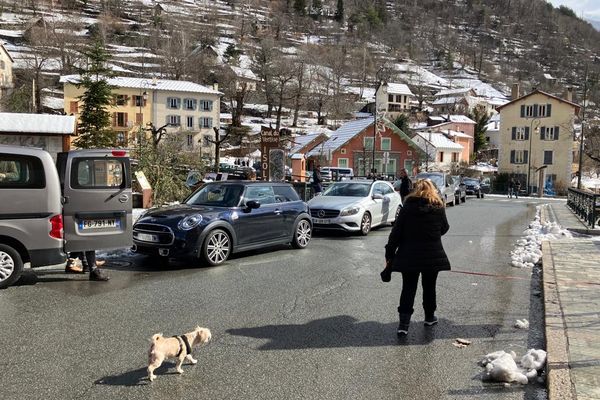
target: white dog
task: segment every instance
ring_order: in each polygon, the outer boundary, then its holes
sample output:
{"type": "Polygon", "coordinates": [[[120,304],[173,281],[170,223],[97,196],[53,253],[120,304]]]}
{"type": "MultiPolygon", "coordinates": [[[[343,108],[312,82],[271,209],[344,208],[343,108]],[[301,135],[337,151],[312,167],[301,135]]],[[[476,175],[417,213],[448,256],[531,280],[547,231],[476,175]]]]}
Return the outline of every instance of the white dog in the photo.
{"type": "Polygon", "coordinates": [[[153,373],[155,369],[159,367],[166,358],[178,358],[176,369],[178,373],[182,374],[184,370],[180,367],[186,358],[193,364],[197,364],[197,360],[192,357],[192,347],[195,346],[208,343],[212,337],[210,330],[206,328],[196,327],[195,331],[178,336],[166,338],[160,333],[152,336],[149,354],[148,377],[151,382],[157,377],[153,373]]]}

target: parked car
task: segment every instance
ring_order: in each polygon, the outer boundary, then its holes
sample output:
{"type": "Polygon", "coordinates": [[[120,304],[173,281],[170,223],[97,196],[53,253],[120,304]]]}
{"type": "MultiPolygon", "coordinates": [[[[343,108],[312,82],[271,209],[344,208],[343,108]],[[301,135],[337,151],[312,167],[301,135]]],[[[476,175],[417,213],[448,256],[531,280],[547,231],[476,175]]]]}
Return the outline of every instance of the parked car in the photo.
{"type": "Polygon", "coordinates": [[[320,196],[316,196],[308,202],[313,223],[314,229],[329,229],[342,230],[350,232],[358,232],[362,235],[367,235],[372,228],[381,225],[394,222],[402,205],[400,196],[389,182],[383,181],[363,181],[353,180],[332,183],[320,196]]]}
{"type": "Polygon", "coordinates": [[[445,201],[446,204],[450,204],[452,206],[457,204],[457,199],[455,187],[453,178],[449,174],[442,172],[423,172],[416,175],[416,179],[428,179],[432,181],[437,188],[441,198],[445,201]]]}
{"type": "Polygon", "coordinates": [[[0,215],[0,289],[15,282],[22,273],[24,263],[30,263],[32,268],[66,262],[66,252],[119,248],[131,244],[132,204],[130,162],[127,152],[123,150],[81,150],[58,154],[56,165],[48,152],[35,148],[0,145],[0,197],[2,204],[0,215]]]}
{"type": "MultiPolygon", "coordinates": [[[[480,180],[476,178],[465,177],[464,179],[463,177],[463,183],[465,184],[466,188],[466,193],[469,195],[476,195],[477,198],[483,198],[484,196],[484,191],[482,190],[482,186],[480,180]]],[[[489,184],[488,186],[488,191],[489,189],[489,184]]]]}
{"type": "Polygon", "coordinates": [[[466,193],[466,185],[462,181],[461,177],[457,175],[458,176],[452,176],[453,182],[454,180],[455,190],[455,195],[457,199],[457,205],[461,202],[465,203],[467,194],[466,193]]]}
{"type": "Polygon", "coordinates": [[[133,251],[143,254],[176,257],[192,256],[212,265],[222,264],[234,253],[280,244],[290,244],[296,248],[305,248],[311,239],[312,223],[306,203],[302,201],[291,185],[286,183],[242,181],[221,181],[207,183],[184,200],[182,204],[161,208],[151,209],[140,217],[133,228],[133,251]]]}
{"type": "Polygon", "coordinates": [[[341,180],[352,179],[354,176],[352,168],[332,167],[322,167],[321,172],[322,176],[326,176],[328,180],[338,181],[341,180]]]}

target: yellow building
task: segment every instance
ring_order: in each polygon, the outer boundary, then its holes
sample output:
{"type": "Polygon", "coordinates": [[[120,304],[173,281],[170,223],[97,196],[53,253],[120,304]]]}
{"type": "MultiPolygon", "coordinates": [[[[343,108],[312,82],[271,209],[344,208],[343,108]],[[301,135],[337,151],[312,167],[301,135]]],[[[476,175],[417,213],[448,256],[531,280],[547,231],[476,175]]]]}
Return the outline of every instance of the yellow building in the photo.
{"type": "Polygon", "coordinates": [[[542,184],[547,193],[555,192],[560,193],[565,191],[570,186],[573,157],[574,125],[575,118],[579,111],[580,107],[569,99],[563,99],[539,90],[535,90],[496,109],[500,112],[499,173],[508,173],[519,179],[523,188],[528,188],[529,193],[538,192],[538,186],[542,184]]]}
{"type": "Polygon", "coordinates": [[[14,87],[13,74],[13,67],[14,61],[4,46],[0,42],[0,99],[4,96],[14,87]]]}
{"type": "MultiPolygon", "coordinates": [[[[108,78],[108,83],[113,87],[112,91],[114,98],[113,104],[108,110],[112,116],[112,128],[116,133],[116,144],[123,146],[130,146],[137,144],[142,132],[146,132],[145,138],[149,137],[147,131],[150,123],[156,128],[164,127],[167,133],[181,135],[185,151],[196,151],[207,157],[212,156],[214,147],[208,139],[214,138],[213,127],[220,128],[220,98],[222,94],[216,90],[193,82],[123,77],[108,78]]],[[[64,111],[69,115],[79,115],[82,106],[80,98],[85,88],[76,86],[80,81],[80,75],[62,76],[60,80],[64,85],[64,111]]]]}

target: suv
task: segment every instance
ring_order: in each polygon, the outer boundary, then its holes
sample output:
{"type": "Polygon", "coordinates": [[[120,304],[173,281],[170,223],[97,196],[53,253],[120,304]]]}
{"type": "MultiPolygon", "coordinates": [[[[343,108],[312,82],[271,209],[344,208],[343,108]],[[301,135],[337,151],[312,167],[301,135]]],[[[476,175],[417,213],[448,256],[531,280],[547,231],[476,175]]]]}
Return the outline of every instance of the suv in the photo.
{"type": "Polygon", "coordinates": [[[59,264],[66,261],[66,252],[124,247],[131,241],[132,209],[130,167],[127,152],[123,150],[82,150],[58,154],[57,167],[48,152],[34,148],[0,145],[0,197],[2,204],[0,215],[0,288],[6,287],[15,282],[21,275],[24,263],[28,262],[34,267],[59,264]]]}
{"type": "Polygon", "coordinates": [[[445,201],[446,204],[450,204],[453,207],[456,203],[456,194],[453,177],[443,172],[425,172],[417,174],[416,179],[428,179],[432,181],[437,188],[441,198],[445,201]]]}
{"type": "Polygon", "coordinates": [[[477,198],[483,198],[486,190],[489,192],[489,182],[487,187],[483,187],[482,183],[478,178],[464,177],[463,182],[466,186],[466,193],[469,195],[476,195],[477,198]]]}
{"type": "Polygon", "coordinates": [[[139,218],[133,228],[133,251],[141,254],[178,257],[191,256],[202,259],[208,265],[220,265],[233,253],[280,244],[291,244],[296,248],[305,248],[311,239],[312,223],[307,207],[290,184],[273,182],[235,181],[209,182],[193,193],[179,205],[149,210],[139,218]]]}
{"type": "Polygon", "coordinates": [[[320,171],[324,179],[336,181],[348,179],[352,179],[354,176],[352,168],[332,167],[321,167],[320,171]]]}

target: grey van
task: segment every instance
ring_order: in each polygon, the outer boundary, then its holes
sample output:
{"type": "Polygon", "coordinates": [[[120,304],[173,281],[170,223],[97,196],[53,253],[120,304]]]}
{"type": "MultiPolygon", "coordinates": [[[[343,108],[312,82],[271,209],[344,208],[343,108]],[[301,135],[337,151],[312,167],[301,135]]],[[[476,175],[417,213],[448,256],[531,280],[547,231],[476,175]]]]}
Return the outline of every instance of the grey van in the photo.
{"type": "Polygon", "coordinates": [[[116,150],[84,150],[58,154],[57,166],[48,152],[34,148],[0,145],[0,289],[9,286],[21,276],[24,263],[30,263],[31,267],[60,264],[66,261],[66,252],[84,250],[126,247],[132,243],[131,186],[129,158],[126,151],[116,150]]]}

